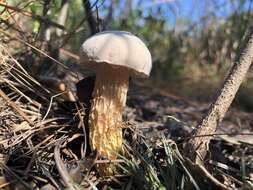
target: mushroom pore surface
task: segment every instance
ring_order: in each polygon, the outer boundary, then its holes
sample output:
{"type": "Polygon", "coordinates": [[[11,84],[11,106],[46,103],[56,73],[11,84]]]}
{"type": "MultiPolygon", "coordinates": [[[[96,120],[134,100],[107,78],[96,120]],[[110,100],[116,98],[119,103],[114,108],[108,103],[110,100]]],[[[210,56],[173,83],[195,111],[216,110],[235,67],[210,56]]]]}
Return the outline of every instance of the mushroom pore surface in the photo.
{"type": "MultiPolygon", "coordinates": [[[[112,69],[103,67],[105,68],[96,71],[96,79],[93,94],[93,98],[89,117],[90,137],[90,142],[92,150],[96,150],[101,157],[111,160],[115,160],[117,158],[117,154],[121,151],[122,147],[122,114],[126,101],[126,96],[128,88],[129,73],[127,72],[125,68],[121,69],[112,69]]],[[[110,170],[108,166],[102,166],[97,167],[105,173],[112,173],[105,170],[110,170]]]]}

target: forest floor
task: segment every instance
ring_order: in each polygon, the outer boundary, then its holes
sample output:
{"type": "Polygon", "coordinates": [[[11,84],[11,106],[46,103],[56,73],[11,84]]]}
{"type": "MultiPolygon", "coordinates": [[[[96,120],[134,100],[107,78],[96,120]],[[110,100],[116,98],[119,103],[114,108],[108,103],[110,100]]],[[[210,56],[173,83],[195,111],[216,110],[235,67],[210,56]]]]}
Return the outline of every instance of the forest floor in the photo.
{"type": "Polygon", "coordinates": [[[192,163],[183,156],[182,149],[183,144],[187,142],[190,134],[208,108],[209,104],[189,100],[166,91],[135,82],[130,84],[126,108],[123,116],[126,126],[124,130],[125,148],[125,156],[114,162],[119,165],[119,174],[107,177],[100,177],[93,166],[102,161],[91,153],[86,142],[85,129],[83,118],[86,112],[84,106],[78,102],[64,102],[41,85],[12,58],[6,52],[1,55],[0,72],[0,118],[0,143],[1,168],[0,189],[8,189],[12,187],[16,189],[63,189],[69,185],[65,178],[69,179],[70,183],[78,184],[77,189],[179,189],[186,189],[189,182],[197,189],[239,189],[253,189],[253,113],[244,112],[235,107],[231,108],[215,134],[207,134],[213,136],[208,157],[205,162],[205,168],[197,166],[192,163]],[[62,162],[68,173],[63,174],[56,166],[57,162],[62,162]]]}

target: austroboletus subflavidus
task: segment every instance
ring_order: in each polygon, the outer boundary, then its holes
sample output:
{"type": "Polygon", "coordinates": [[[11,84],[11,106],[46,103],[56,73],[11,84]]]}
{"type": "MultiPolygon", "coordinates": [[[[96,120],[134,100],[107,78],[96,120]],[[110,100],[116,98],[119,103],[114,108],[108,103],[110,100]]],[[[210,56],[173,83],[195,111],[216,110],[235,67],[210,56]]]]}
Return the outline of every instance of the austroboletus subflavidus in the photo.
{"type": "MultiPolygon", "coordinates": [[[[122,136],[122,113],[125,105],[128,88],[129,76],[138,77],[148,77],[152,67],[152,61],[150,52],[144,43],[137,37],[129,32],[121,31],[106,31],[97,34],[87,39],[83,44],[80,50],[80,60],[82,65],[95,71],[96,73],[96,79],[92,97],[91,108],[89,117],[90,143],[92,150],[96,150],[99,155],[105,159],[114,160],[117,158],[117,154],[122,150],[122,145],[123,141],[122,136]]],[[[107,164],[97,166],[99,171],[102,175],[108,175],[113,173],[111,166],[107,164]]]]}

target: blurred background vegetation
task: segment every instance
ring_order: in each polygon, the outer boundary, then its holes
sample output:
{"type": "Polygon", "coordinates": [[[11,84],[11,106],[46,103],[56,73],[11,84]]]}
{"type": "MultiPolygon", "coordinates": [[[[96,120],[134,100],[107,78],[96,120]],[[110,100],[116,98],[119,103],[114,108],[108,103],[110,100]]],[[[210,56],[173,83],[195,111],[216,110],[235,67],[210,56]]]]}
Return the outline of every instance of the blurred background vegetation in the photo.
{"type": "MultiPolygon", "coordinates": [[[[238,52],[245,33],[252,23],[252,0],[89,0],[8,0],[0,1],[11,6],[7,9],[4,5],[0,6],[1,20],[1,28],[5,30],[11,29],[18,33],[18,38],[32,44],[67,66],[72,67],[76,60],[71,58],[75,58],[82,43],[89,36],[99,31],[106,30],[124,30],[129,31],[139,36],[145,41],[153,56],[153,68],[151,78],[148,83],[180,95],[203,101],[209,101],[224,78],[238,52]],[[16,10],[12,10],[14,6],[16,10]]],[[[15,44],[14,52],[26,66],[36,76],[41,73],[45,75],[53,75],[60,70],[58,65],[44,57],[33,56],[36,52],[26,47],[17,48],[15,44]]],[[[253,110],[253,100],[251,96],[253,91],[252,74],[249,73],[247,79],[236,99],[236,104],[249,111],[253,110]]],[[[9,38],[8,43],[15,43],[17,39],[9,38]]]]}

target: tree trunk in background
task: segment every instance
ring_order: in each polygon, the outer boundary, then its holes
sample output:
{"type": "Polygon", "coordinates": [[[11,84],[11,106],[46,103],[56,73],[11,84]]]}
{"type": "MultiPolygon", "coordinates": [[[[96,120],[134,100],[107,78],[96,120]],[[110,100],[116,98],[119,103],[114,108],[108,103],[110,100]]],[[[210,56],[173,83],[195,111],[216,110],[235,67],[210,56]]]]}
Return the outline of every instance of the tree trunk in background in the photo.
{"type": "MultiPolygon", "coordinates": [[[[65,26],[66,21],[67,19],[69,4],[69,0],[63,0],[61,6],[61,8],[57,21],[58,24],[65,26]]],[[[62,30],[58,28],[57,27],[56,32],[57,36],[60,37],[62,35],[63,31],[64,30],[62,30]]]]}
{"type": "MultiPolygon", "coordinates": [[[[46,30],[48,29],[49,25],[47,23],[43,22],[41,22],[40,25],[38,36],[40,40],[44,40],[46,37],[46,30]]],[[[44,2],[42,16],[45,17],[46,17],[47,14],[50,8],[50,6],[51,0],[45,0],[44,2]]]]}
{"type": "MultiPolygon", "coordinates": [[[[49,56],[57,60],[59,59],[59,49],[62,45],[62,38],[63,30],[62,30],[58,28],[57,27],[55,31],[51,26],[47,26],[42,28],[44,29],[39,32],[41,32],[41,36],[44,36],[43,41],[47,42],[44,51],[47,51],[49,56]],[[51,38],[51,35],[54,36],[52,34],[56,34],[57,38],[51,38]]],[[[39,76],[42,72],[45,76],[48,73],[50,73],[57,68],[58,65],[49,58],[44,58],[42,59],[42,63],[37,72],[39,76]]],[[[68,0],[62,0],[61,3],[61,7],[57,20],[57,24],[64,26],[66,22],[67,18],[69,5],[70,1],[68,0]]],[[[49,4],[45,4],[43,11],[43,16],[45,16],[46,12],[44,12],[44,9],[51,6],[50,5],[51,0],[47,0],[44,2],[49,4]]]]}
{"type": "Polygon", "coordinates": [[[102,30],[106,30],[108,27],[109,26],[110,28],[110,23],[111,23],[113,19],[113,15],[115,4],[115,0],[111,0],[110,3],[110,5],[108,9],[108,13],[104,20],[103,19],[102,26],[102,30]]]}
{"type": "Polygon", "coordinates": [[[204,135],[212,134],[216,131],[217,127],[222,121],[238,90],[253,60],[253,31],[251,27],[249,35],[246,38],[245,46],[242,50],[242,52],[236,60],[231,70],[218,94],[209,108],[207,113],[202,119],[199,124],[193,132],[191,140],[186,144],[185,151],[186,155],[193,161],[197,163],[205,157],[208,150],[210,140],[212,139],[212,136],[203,136],[204,135]],[[202,136],[204,137],[200,137],[194,138],[194,136],[202,136]]]}
{"type": "Polygon", "coordinates": [[[131,15],[132,9],[132,0],[127,0],[126,16],[127,16],[127,17],[131,15]]]}
{"type": "Polygon", "coordinates": [[[92,13],[92,8],[89,0],[83,0],[83,3],[84,9],[86,13],[88,24],[90,28],[91,32],[92,36],[93,35],[99,32],[99,29],[98,24],[95,18],[92,13]]]}

